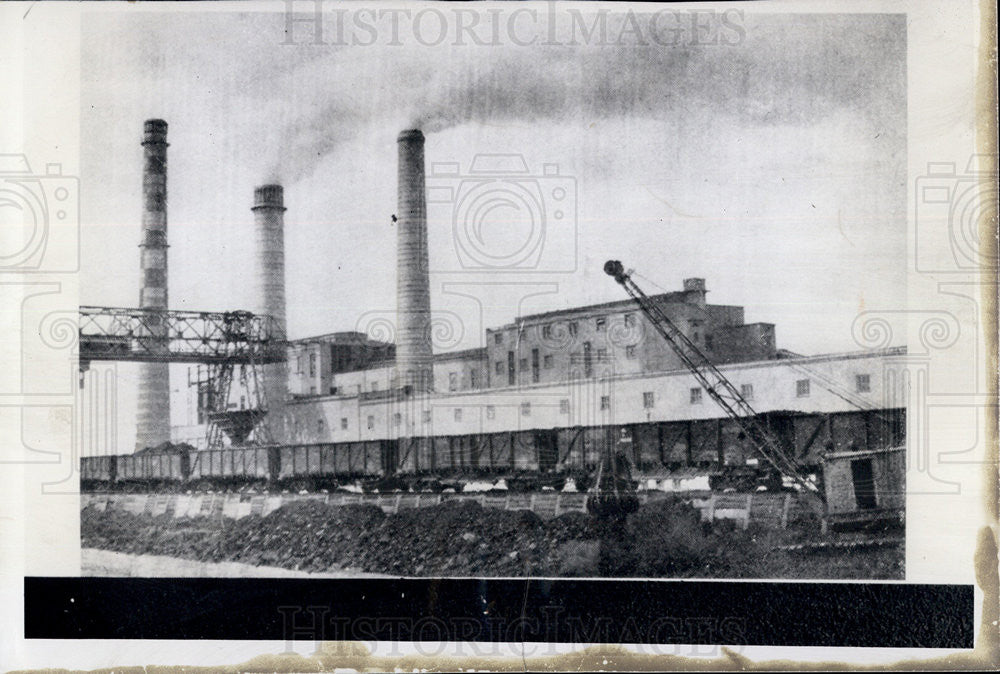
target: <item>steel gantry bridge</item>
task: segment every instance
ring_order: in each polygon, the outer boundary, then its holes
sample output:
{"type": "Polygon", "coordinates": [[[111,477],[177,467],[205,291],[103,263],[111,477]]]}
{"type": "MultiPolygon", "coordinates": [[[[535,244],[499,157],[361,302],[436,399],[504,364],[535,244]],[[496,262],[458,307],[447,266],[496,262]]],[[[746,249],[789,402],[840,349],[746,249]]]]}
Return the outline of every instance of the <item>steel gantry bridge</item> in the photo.
{"type": "Polygon", "coordinates": [[[82,369],[91,361],[116,361],[227,364],[266,364],[284,361],[286,357],[284,336],[273,318],[244,311],[207,312],[80,306],[79,357],[82,369]]]}
{"type": "MultiPolygon", "coordinates": [[[[191,363],[199,366],[194,380],[189,376],[189,385],[197,386],[208,417],[208,447],[218,447],[223,445],[223,435],[227,435],[232,443],[243,444],[268,410],[260,375],[263,365],[285,361],[287,357],[285,336],[279,325],[273,318],[244,311],[218,312],[201,312],[132,308],[80,306],[79,359],[81,372],[87,370],[91,361],[113,361],[191,363]],[[231,400],[234,386],[240,386],[243,400],[249,401],[249,407],[232,408],[231,400]]],[[[268,438],[261,436],[256,440],[267,443],[268,438]]],[[[258,428],[257,435],[266,432],[258,428]]]]}

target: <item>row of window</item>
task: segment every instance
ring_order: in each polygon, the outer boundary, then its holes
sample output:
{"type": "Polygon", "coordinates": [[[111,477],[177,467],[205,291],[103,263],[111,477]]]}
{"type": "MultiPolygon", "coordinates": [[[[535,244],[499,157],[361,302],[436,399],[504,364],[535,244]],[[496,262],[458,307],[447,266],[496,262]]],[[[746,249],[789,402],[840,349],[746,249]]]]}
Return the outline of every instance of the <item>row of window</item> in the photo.
{"type": "MultiPolygon", "coordinates": [[[[521,404],[520,409],[522,416],[530,416],[531,412],[530,402],[525,402],[521,404]]],[[[489,419],[495,419],[496,413],[496,409],[494,405],[486,405],[486,417],[489,419]]],[[[463,408],[453,408],[453,417],[456,422],[461,422],[463,418],[463,408]]],[[[560,401],[560,413],[565,414],[569,414],[569,402],[567,398],[560,401]]],[[[431,423],[431,410],[424,410],[422,413],[422,419],[423,423],[431,423]]],[[[370,430],[375,428],[375,415],[367,415],[367,428],[370,430]]],[[[393,425],[400,426],[402,422],[402,417],[401,413],[393,413],[393,425]]],[[[342,417],[340,421],[342,430],[348,430],[349,426],[349,421],[347,417],[342,417]]],[[[323,419],[317,421],[317,431],[322,434],[325,428],[323,419]]]]}
{"type": "MultiPolygon", "coordinates": [[[[859,393],[865,393],[870,392],[871,388],[870,374],[860,374],[855,376],[855,390],[859,393]]],[[[809,378],[795,381],[797,398],[809,397],[811,390],[811,384],[809,378]]],[[[753,384],[742,384],[740,393],[745,400],[753,400],[754,396],[753,384]]],[[[703,400],[701,388],[691,388],[690,393],[690,404],[700,404],[703,400]]],[[[458,374],[453,372],[449,374],[449,391],[457,391],[458,383],[458,374]]],[[[653,407],[653,392],[645,392],[643,396],[643,404],[646,409],[653,407]]],[[[472,387],[476,388],[478,384],[478,377],[476,371],[470,371],[472,387]]],[[[601,400],[601,409],[608,409],[607,396],[603,396],[601,400]]],[[[379,383],[372,381],[371,390],[376,393],[379,389],[379,383]]],[[[497,373],[502,374],[502,362],[497,362],[497,373]]],[[[208,407],[199,400],[199,410],[208,407]]],[[[347,421],[345,417],[342,421],[342,428],[346,429],[347,421]]],[[[331,394],[336,393],[336,387],[331,387],[331,394]]],[[[310,393],[315,395],[315,387],[311,387],[310,393]]],[[[526,363],[526,359],[522,359],[522,363],[526,363]]],[[[200,416],[198,423],[202,423],[200,416]]],[[[546,359],[552,358],[546,355],[546,359]]]]}
{"type": "MultiPolygon", "coordinates": [[[[460,384],[459,372],[449,372],[448,379],[448,391],[455,391],[459,390],[460,384]]],[[[473,369],[469,371],[470,381],[470,388],[474,389],[479,388],[479,371],[473,369]]]]}
{"type": "MultiPolygon", "coordinates": [[[[596,350],[596,355],[591,359],[589,342],[584,344],[584,351],[571,353],[570,358],[571,364],[583,364],[587,366],[593,362],[605,362],[609,361],[607,348],[600,348],[596,350]]],[[[534,382],[538,382],[540,378],[538,370],[540,365],[541,369],[552,369],[554,365],[554,356],[550,354],[539,357],[538,349],[532,349],[531,370],[534,382]]],[[[513,352],[508,352],[508,359],[506,365],[508,373],[509,384],[514,384],[515,371],[513,367],[513,352]]],[[[634,360],[637,356],[636,345],[627,345],[625,349],[626,358],[634,360]]],[[[504,375],[505,363],[501,360],[494,362],[494,370],[496,375],[500,376],[504,375]]],[[[529,358],[519,358],[518,363],[518,369],[522,372],[529,371],[529,358]]]]}
{"type": "MultiPolygon", "coordinates": [[[[607,325],[607,317],[603,317],[594,318],[595,328],[598,332],[606,329],[607,325]]],[[[579,331],[579,321],[571,321],[567,323],[567,328],[569,335],[576,336],[579,331]]],[[[635,324],[636,316],[633,312],[624,314],[624,323],[625,327],[631,327],[635,324]]],[[[542,325],[542,337],[548,339],[552,338],[554,324],[542,325]]],[[[504,336],[504,332],[496,332],[494,335],[494,343],[500,346],[503,342],[504,336]]]]}
{"type": "MultiPolygon", "coordinates": [[[[870,375],[856,375],[855,382],[857,392],[870,392],[870,375]]],[[[796,391],[797,397],[808,397],[810,393],[810,379],[796,380],[796,391]]],[[[701,404],[703,400],[703,389],[699,387],[690,388],[690,404],[701,404]]],[[[655,396],[653,391],[642,392],[642,400],[644,409],[652,409],[655,405],[655,396]]],[[[752,400],[754,396],[753,384],[742,384],[740,391],[741,396],[747,400],[752,400]]],[[[520,412],[522,416],[531,416],[531,402],[522,402],[520,406],[520,412]]],[[[610,396],[605,395],[600,397],[600,410],[610,410],[610,396]]],[[[561,399],[559,404],[560,414],[569,414],[569,399],[561,399]]],[[[496,412],[495,405],[486,405],[486,419],[494,419],[496,412]]],[[[461,422],[463,417],[463,408],[453,408],[453,415],[454,421],[461,422]]],[[[375,429],[375,416],[370,414],[367,418],[367,429],[375,429]]],[[[431,410],[424,410],[422,415],[424,423],[431,423],[431,410]]],[[[349,425],[348,417],[341,417],[340,424],[342,430],[347,430],[349,425]]],[[[393,417],[393,423],[397,426],[401,425],[401,413],[395,413],[393,417]]],[[[317,420],[317,432],[322,433],[324,429],[324,420],[317,420]]]]}

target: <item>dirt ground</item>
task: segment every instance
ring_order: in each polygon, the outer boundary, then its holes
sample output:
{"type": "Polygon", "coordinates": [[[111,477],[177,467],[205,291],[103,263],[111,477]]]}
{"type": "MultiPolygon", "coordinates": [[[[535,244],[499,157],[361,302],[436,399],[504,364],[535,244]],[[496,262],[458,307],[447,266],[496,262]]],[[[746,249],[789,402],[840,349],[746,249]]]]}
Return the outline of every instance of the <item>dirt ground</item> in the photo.
{"type": "MultiPolygon", "coordinates": [[[[722,522],[711,525],[700,522],[699,511],[679,500],[667,499],[646,504],[622,522],[601,522],[577,511],[546,521],[531,512],[484,509],[476,502],[453,502],[386,515],[374,505],[331,506],[317,501],[298,501],[263,516],[252,515],[236,520],[205,517],[175,519],[170,516],[135,515],[121,510],[84,508],[81,517],[82,547],[135,555],[155,555],[205,564],[235,563],[248,568],[270,568],[337,575],[384,574],[394,576],[732,578],[833,579],[902,579],[904,554],[900,532],[887,537],[897,542],[875,546],[861,543],[872,535],[836,534],[823,538],[815,524],[806,523],[790,529],[739,529],[722,522]]],[[[200,575],[199,569],[179,567],[174,575],[200,575]]]]}

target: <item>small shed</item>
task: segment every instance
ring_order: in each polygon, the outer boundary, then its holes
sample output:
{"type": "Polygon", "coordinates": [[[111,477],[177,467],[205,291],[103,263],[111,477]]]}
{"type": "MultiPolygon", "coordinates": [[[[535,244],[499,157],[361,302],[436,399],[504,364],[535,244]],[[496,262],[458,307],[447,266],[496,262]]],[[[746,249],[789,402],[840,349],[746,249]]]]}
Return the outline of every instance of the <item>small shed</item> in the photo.
{"type": "Polygon", "coordinates": [[[905,510],[905,447],[886,448],[830,453],[823,456],[823,472],[829,523],[872,521],[876,520],[900,518],[905,510]]]}

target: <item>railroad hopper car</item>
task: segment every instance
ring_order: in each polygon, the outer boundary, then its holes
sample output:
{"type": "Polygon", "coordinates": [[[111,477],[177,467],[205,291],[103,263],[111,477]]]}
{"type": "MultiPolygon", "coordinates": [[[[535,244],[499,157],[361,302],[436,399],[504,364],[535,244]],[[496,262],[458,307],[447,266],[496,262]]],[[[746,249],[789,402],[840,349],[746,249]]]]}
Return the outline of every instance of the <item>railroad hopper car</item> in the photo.
{"type": "Polygon", "coordinates": [[[114,457],[116,479],[119,482],[140,485],[144,484],[163,486],[177,485],[186,481],[189,474],[189,465],[190,455],[187,451],[173,452],[148,452],[129,455],[122,455],[114,457]]]}
{"type": "MultiPolygon", "coordinates": [[[[154,452],[112,457],[84,457],[81,462],[81,480],[85,488],[97,489],[119,485],[182,485],[188,488],[244,488],[249,486],[300,489],[335,488],[339,485],[356,482],[373,489],[462,488],[464,482],[504,479],[514,491],[561,487],[572,477],[581,488],[586,486],[607,446],[625,454],[637,479],[664,477],[674,470],[693,466],[712,474],[717,487],[751,488],[770,471],[756,459],[755,449],[736,423],[728,418],[585,427],[573,427],[489,433],[261,447],[254,446],[184,452],[154,452]]],[[[820,414],[794,413],[768,413],[762,418],[796,462],[806,470],[817,469],[824,454],[896,446],[904,444],[904,409],[820,414]]]]}
{"type": "Polygon", "coordinates": [[[387,475],[384,467],[391,464],[387,455],[389,441],[374,441],[283,446],[275,448],[277,467],[271,474],[281,484],[304,489],[336,487],[342,481],[379,478],[387,475]]]}
{"type": "Polygon", "coordinates": [[[99,488],[116,482],[116,456],[92,456],[81,458],[80,477],[82,490],[87,491],[99,488]]]}
{"type": "Polygon", "coordinates": [[[275,448],[271,447],[248,446],[220,449],[191,451],[187,480],[203,487],[218,486],[262,486],[268,484],[277,473],[278,465],[275,448]]]}

